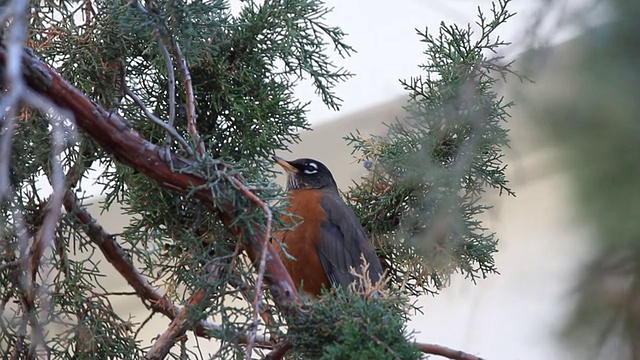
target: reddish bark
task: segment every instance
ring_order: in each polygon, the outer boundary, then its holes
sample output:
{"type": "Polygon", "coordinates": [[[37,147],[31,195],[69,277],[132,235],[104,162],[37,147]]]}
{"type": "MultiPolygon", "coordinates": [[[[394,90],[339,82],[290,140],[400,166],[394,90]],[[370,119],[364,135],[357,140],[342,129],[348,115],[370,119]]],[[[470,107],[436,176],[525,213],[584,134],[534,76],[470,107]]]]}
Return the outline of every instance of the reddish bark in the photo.
{"type": "MultiPolygon", "coordinates": [[[[78,127],[121,162],[161,184],[165,188],[180,192],[187,193],[197,187],[201,190],[194,191],[193,195],[201,200],[227,224],[231,224],[233,219],[245,209],[237,209],[233,203],[225,197],[216,198],[206,189],[207,179],[199,174],[185,170],[175,172],[170,168],[169,156],[175,169],[184,169],[193,168],[193,161],[171,153],[145,139],[133,129],[130,123],[115,112],[110,112],[93,103],[88,97],[61,77],[52,69],[33,54],[30,49],[26,49],[23,58],[23,72],[25,80],[31,89],[45,96],[58,105],[71,111],[78,127]]],[[[265,274],[275,301],[281,306],[287,307],[293,303],[297,297],[297,292],[289,275],[272,245],[267,244],[265,274]]],[[[261,255],[261,245],[265,235],[264,229],[257,223],[252,223],[248,232],[236,227],[230,226],[230,230],[240,237],[244,234],[251,234],[245,239],[247,243],[247,253],[255,264],[261,255]]],[[[0,65],[5,67],[7,59],[6,49],[0,47],[0,65]]],[[[217,186],[219,191],[236,191],[229,185],[226,189],[220,181],[217,186]]]]}

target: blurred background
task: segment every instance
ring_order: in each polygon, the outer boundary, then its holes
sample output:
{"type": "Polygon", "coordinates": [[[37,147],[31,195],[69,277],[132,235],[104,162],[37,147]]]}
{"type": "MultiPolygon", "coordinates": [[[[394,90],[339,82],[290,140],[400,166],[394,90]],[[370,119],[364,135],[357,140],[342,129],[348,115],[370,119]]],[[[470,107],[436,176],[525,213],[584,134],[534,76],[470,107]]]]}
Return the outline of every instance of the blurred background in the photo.
{"type": "MultiPolygon", "coordinates": [[[[498,91],[516,104],[509,122],[512,148],[507,151],[508,176],[516,198],[487,194],[494,208],[484,216],[485,225],[500,238],[496,262],[500,275],[493,275],[475,284],[461,277],[452,277],[451,284],[438,295],[417,300],[423,312],[415,315],[410,325],[419,341],[454,347],[490,359],[635,359],[640,357],[637,349],[639,309],[637,275],[640,271],[638,246],[640,189],[638,165],[640,141],[638,115],[640,60],[639,49],[638,1],[541,0],[529,1],[515,0],[509,8],[518,13],[501,31],[502,38],[513,43],[504,53],[505,61],[517,60],[516,67],[536,83],[508,80],[498,91]]],[[[308,115],[314,130],[303,133],[301,143],[292,147],[286,158],[309,157],[323,161],[332,171],[343,191],[367,171],[352,160],[351,151],[342,137],[357,130],[365,134],[385,134],[385,124],[402,117],[406,98],[398,80],[419,74],[423,48],[414,29],[436,28],[441,21],[463,25],[475,21],[478,7],[489,10],[491,1],[361,0],[342,1],[331,0],[326,2],[335,8],[326,21],[341,27],[349,35],[346,41],[358,51],[352,58],[334,60],[357,75],[336,87],[336,93],[343,99],[342,112],[332,112],[314,95],[311,86],[297,88],[298,97],[311,102],[308,115]]],[[[134,321],[142,321],[147,314],[139,301],[133,297],[113,305],[131,313],[134,321]]],[[[101,224],[114,234],[121,230],[123,222],[115,209],[102,216],[101,224]]],[[[106,287],[127,290],[125,281],[116,276],[108,277],[106,287]]],[[[149,339],[169,321],[156,317],[159,326],[145,326],[149,339]]],[[[97,190],[94,203],[101,201],[97,190]]]]}

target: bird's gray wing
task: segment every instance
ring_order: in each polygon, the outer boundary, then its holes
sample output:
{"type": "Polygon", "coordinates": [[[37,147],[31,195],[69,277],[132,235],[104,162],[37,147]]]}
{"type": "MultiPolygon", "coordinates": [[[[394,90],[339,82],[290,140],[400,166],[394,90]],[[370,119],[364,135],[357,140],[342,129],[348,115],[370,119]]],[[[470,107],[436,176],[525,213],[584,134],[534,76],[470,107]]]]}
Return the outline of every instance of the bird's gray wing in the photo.
{"type": "Polygon", "coordinates": [[[337,193],[326,195],[322,197],[321,205],[326,213],[327,219],[321,225],[322,237],[317,246],[318,253],[325,271],[332,285],[346,287],[356,279],[350,272],[350,266],[358,271],[362,264],[361,253],[369,263],[369,276],[373,282],[378,281],[382,271],[382,267],[372,245],[368,239],[356,215],[342,200],[337,193]]]}

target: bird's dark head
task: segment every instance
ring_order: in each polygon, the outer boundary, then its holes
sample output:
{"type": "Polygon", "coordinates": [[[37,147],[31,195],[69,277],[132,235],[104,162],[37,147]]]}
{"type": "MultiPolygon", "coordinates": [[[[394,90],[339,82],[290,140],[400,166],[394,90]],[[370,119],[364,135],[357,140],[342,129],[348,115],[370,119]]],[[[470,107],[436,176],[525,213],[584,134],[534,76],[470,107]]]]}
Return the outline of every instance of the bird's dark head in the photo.
{"type": "Polygon", "coordinates": [[[306,189],[316,189],[329,188],[337,190],[337,185],[331,173],[327,167],[319,161],[312,159],[304,158],[288,161],[278,156],[273,156],[273,158],[287,173],[287,190],[306,189]]]}

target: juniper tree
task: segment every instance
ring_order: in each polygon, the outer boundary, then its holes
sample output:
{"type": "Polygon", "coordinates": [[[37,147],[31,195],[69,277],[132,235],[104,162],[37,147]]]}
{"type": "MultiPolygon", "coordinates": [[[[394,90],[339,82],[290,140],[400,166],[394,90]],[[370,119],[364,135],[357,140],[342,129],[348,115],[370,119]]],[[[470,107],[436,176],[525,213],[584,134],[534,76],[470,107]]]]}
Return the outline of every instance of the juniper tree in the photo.
{"type": "Polygon", "coordinates": [[[250,358],[254,356],[320,358],[420,358],[420,351],[454,357],[461,354],[436,346],[415,343],[405,324],[413,309],[409,296],[426,294],[442,288],[452,271],[460,271],[474,280],[495,271],[492,255],[498,240],[476,217],[489,207],[480,200],[488,187],[511,193],[504,175],[502,148],[508,144],[504,124],[510,105],[495,94],[496,77],[511,72],[493,53],[506,44],[494,35],[495,29],[510,19],[506,0],[495,4],[488,19],[481,11],[475,26],[442,25],[435,33],[419,32],[428,62],[420,68],[426,73],[403,83],[409,94],[408,118],[389,127],[387,137],[348,136],[359,156],[370,168],[370,176],[345,195],[357,211],[389,271],[388,284],[363,284],[381,295],[374,298],[350,289],[337,289],[314,303],[300,303],[295,287],[270,243],[270,232],[283,226],[278,220],[286,202],[285,193],[274,184],[269,156],[298,140],[298,131],[310,128],[305,116],[306,108],[292,91],[303,78],[311,81],[325,105],[338,110],[340,103],[332,88],[352,75],[330,62],[329,48],[346,57],[352,52],[340,29],[323,22],[328,10],[320,0],[244,2],[239,12],[232,12],[226,1],[42,1],[35,4],[14,0],[2,6],[2,42],[0,60],[4,92],[0,102],[0,194],[2,221],[0,350],[15,357],[188,358],[250,358]],[[100,251],[153,315],[158,312],[172,321],[150,344],[137,337],[145,322],[135,323],[111,307],[115,295],[100,286],[103,267],[96,264],[92,254],[100,251]],[[117,235],[102,227],[87,209],[82,189],[88,187],[87,173],[94,171],[103,192],[102,211],[113,211],[116,201],[130,217],[125,230],[117,235]],[[219,350],[210,354],[185,345],[185,336],[220,340],[219,350]],[[266,338],[257,332],[259,322],[268,326],[266,338]],[[52,190],[48,192],[39,185],[43,179],[52,190]]]}

